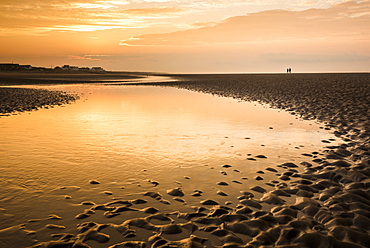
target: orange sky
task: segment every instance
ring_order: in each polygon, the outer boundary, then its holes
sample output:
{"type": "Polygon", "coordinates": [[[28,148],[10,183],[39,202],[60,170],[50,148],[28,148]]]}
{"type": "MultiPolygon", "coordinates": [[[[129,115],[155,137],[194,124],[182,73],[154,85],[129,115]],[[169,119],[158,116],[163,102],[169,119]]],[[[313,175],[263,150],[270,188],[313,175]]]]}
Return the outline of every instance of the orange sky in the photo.
{"type": "Polygon", "coordinates": [[[291,0],[269,0],[265,1],[249,0],[191,0],[187,1],[175,0],[118,0],[114,1],[72,0],[13,0],[0,2],[0,63],[10,62],[48,67],[66,64],[80,66],[101,66],[108,70],[172,72],[284,72],[287,67],[292,67],[294,72],[370,71],[370,1],[334,0],[323,1],[291,0]]]}

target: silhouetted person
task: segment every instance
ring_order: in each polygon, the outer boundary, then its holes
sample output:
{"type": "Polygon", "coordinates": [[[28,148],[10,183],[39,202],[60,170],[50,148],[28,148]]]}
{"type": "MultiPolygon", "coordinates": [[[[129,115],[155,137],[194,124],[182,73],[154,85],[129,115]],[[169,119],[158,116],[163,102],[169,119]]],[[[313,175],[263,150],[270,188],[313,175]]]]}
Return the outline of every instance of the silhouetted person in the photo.
{"type": "Polygon", "coordinates": [[[289,73],[293,72],[292,71],[291,67],[290,69],[289,67],[289,73]]]}

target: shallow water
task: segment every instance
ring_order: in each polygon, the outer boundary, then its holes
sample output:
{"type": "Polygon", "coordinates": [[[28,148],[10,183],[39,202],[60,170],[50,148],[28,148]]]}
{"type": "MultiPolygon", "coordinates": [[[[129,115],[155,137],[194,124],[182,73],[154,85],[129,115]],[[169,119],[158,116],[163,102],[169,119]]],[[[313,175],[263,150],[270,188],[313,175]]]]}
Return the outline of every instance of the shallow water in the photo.
{"type": "MultiPolygon", "coordinates": [[[[32,86],[78,93],[82,96],[75,104],[0,118],[0,130],[2,139],[0,141],[0,186],[2,190],[0,210],[0,230],[36,218],[45,218],[50,214],[57,214],[65,218],[65,223],[72,222],[75,228],[73,216],[83,209],[77,205],[84,200],[91,200],[103,204],[114,198],[144,198],[141,193],[147,191],[157,191],[172,201],[166,190],[181,186],[186,194],[184,198],[188,205],[176,202],[164,207],[168,210],[186,208],[208,198],[220,201],[234,201],[240,190],[246,190],[257,182],[253,179],[256,171],[287,162],[308,160],[300,154],[324,150],[322,141],[335,137],[312,121],[303,121],[288,113],[256,104],[172,88],[149,86],[133,86],[90,84],[76,85],[32,86]],[[195,188],[204,191],[204,195],[199,198],[189,196],[195,188]],[[232,165],[225,176],[221,172],[224,164],[232,165]],[[221,187],[230,197],[217,195],[216,191],[221,187]],[[227,181],[230,185],[225,187],[216,185],[217,181],[227,181]],[[89,184],[90,179],[96,179],[101,183],[97,185],[89,184]],[[156,188],[147,180],[153,180],[160,183],[156,188]],[[112,195],[104,194],[104,190],[111,191],[112,195]],[[268,158],[256,158],[257,155],[264,155],[268,158]],[[255,157],[255,161],[246,159],[255,157]],[[231,183],[235,179],[240,183],[231,183]],[[72,199],[65,199],[66,194],[72,199]]],[[[273,173],[260,175],[266,179],[258,183],[262,184],[275,177],[273,173]]]]}

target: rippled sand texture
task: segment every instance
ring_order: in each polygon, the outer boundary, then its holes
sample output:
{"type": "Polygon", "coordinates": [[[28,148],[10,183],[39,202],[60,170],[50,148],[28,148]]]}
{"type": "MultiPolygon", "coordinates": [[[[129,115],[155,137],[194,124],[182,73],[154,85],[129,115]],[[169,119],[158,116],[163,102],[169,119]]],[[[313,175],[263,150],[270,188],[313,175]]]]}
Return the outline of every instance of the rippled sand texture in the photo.
{"type": "MultiPolygon", "coordinates": [[[[299,166],[290,162],[279,166],[287,170],[279,179],[287,182],[274,181],[276,190],[267,192],[262,188],[251,189],[265,194],[258,200],[250,192],[240,195],[240,205],[234,209],[228,209],[218,205],[203,212],[204,216],[191,219],[189,223],[208,222],[209,226],[203,229],[220,238],[221,245],[231,247],[370,247],[370,155],[369,151],[370,117],[370,74],[293,74],[291,75],[205,75],[179,76],[182,82],[165,84],[182,88],[246,100],[258,101],[269,104],[273,107],[284,109],[307,119],[317,119],[327,124],[327,129],[332,129],[337,136],[349,143],[338,146],[329,146],[325,156],[301,163],[306,172],[298,173],[293,168],[299,166]],[[296,201],[292,204],[286,204],[282,197],[292,197],[296,201]],[[242,240],[238,234],[244,234],[252,239],[248,242],[242,240]],[[262,208],[261,204],[271,205],[267,210],[256,210],[262,208]]],[[[200,246],[205,241],[196,237],[192,242],[200,246]]]]}
{"type": "MultiPolygon", "coordinates": [[[[74,223],[65,223],[62,217],[52,214],[48,218],[31,220],[27,223],[0,230],[3,244],[6,244],[6,237],[20,237],[19,246],[46,247],[107,247],[111,248],[126,247],[302,247],[322,248],[327,247],[370,247],[370,155],[369,151],[370,107],[370,74],[291,74],[289,75],[205,75],[177,76],[182,82],[162,84],[247,100],[260,101],[310,119],[314,118],[326,123],[328,128],[345,141],[340,146],[328,146],[324,153],[313,152],[306,154],[307,160],[300,163],[289,162],[261,169],[254,178],[255,182],[263,181],[264,175],[271,174],[275,176],[274,180],[246,188],[238,194],[236,206],[231,205],[225,189],[230,183],[241,184],[237,179],[227,183],[221,176],[220,181],[214,182],[220,190],[216,194],[225,197],[225,202],[210,198],[201,201],[195,206],[188,206],[188,210],[177,210],[175,202],[185,205],[187,197],[197,197],[208,194],[205,190],[195,190],[191,192],[182,185],[198,178],[184,176],[182,182],[178,182],[178,187],[172,188],[161,194],[157,189],[162,182],[147,180],[153,190],[143,192],[140,197],[112,199],[102,204],[86,199],[72,206],[76,212],[74,223]],[[74,224],[77,228],[72,232],[65,232],[67,224],[74,224]]],[[[231,165],[223,165],[218,168],[225,177],[240,172],[231,165]]],[[[63,192],[66,199],[74,197],[79,188],[69,187],[62,187],[56,190],[63,192]]],[[[92,179],[85,187],[95,187],[99,190],[100,181],[92,179]]],[[[112,195],[111,191],[103,191],[104,195],[112,195]]],[[[265,159],[261,156],[255,159],[265,159]]]]}
{"type": "Polygon", "coordinates": [[[71,103],[78,99],[77,95],[68,94],[64,92],[43,90],[34,89],[14,88],[0,88],[0,115],[6,116],[12,113],[36,110],[39,108],[47,108],[52,107],[55,105],[61,105],[71,103]]]}

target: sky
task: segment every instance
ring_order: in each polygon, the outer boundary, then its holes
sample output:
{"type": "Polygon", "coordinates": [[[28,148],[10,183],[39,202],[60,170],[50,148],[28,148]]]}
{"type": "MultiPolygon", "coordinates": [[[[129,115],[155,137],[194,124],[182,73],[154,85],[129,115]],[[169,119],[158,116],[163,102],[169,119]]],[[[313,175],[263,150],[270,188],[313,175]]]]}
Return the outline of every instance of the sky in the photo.
{"type": "Polygon", "coordinates": [[[291,67],[294,72],[370,72],[370,0],[215,0],[32,0],[0,0],[0,63],[16,63],[47,67],[70,65],[82,67],[100,66],[107,70],[120,71],[142,71],[176,73],[268,73],[285,72],[287,67],[291,67]]]}

